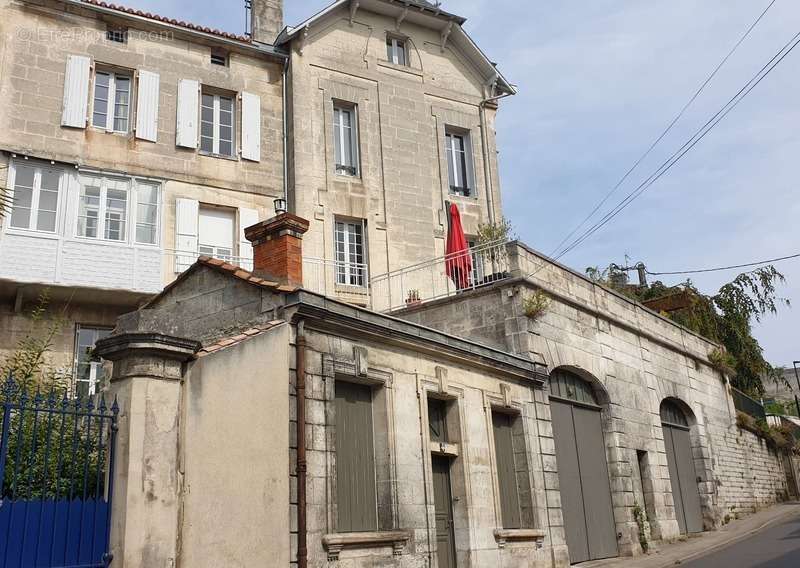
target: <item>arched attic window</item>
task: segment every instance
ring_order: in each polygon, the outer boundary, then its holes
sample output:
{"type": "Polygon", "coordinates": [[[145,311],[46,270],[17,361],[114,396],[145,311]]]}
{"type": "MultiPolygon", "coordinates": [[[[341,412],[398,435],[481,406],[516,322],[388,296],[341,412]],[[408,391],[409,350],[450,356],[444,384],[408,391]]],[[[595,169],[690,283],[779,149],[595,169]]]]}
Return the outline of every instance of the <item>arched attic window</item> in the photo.
{"type": "Polygon", "coordinates": [[[590,383],[577,375],[571,372],[561,369],[555,369],[550,374],[550,394],[556,397],[588,405],[599,406],[598,402],[593,389],[590,383]]]}
{"type": "Polygon", "coordinates": [[[665,398],[660,405],[660,414],[661,422],[667,424],[684,428],[688,428],[689,426],[686,415],[682,408],[675,402],[665,398]]]}

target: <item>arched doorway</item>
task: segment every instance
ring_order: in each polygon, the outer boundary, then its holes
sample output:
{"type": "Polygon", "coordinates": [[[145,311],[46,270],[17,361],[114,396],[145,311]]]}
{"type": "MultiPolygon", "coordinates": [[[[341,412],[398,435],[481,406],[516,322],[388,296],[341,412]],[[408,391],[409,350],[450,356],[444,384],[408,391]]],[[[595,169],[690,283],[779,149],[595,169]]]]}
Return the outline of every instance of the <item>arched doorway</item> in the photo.
{"type": "Polygon", "coordinates": [[[660,406],[660,415],[676,516],[681,534],[703,532],[703,523],[697,476],[691,449],[689,420],[686,413],[676,400],[664,399],[660,406]]]}
{"type": "Polygon", "coordinates": [[[601,408],[590,384],[579,376],[564,369],[555,369],[550,376],[550,404],[558,470],[563,518],[571,563],[617,556],[618,550],[601,416],[601,408]]]}

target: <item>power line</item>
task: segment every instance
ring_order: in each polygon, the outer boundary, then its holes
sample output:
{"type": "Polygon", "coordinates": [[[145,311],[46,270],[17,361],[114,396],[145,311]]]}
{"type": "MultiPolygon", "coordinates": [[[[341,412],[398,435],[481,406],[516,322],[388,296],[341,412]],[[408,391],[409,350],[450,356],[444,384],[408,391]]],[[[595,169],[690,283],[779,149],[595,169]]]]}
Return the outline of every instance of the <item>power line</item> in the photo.
{"type": "Polygon", "coordinates": [[[714,77],[722,67],[749,35],[750,33],[770,9],[777,0],[772,0],[719,63],[663,131],[648,148],[625,173],[616,184],[593,209],[554,249],[551,256],[557,253],[564,243],[568,240],[589,221],[626,180],[641,163],[652,151],[655,147],[671,130],[714,77]]]}
{"type": "MultiPolygon", "coordinates": [[[[685,143],[677,150],[652,174],[607,214],[557,255],[553,260],[558,260],[581,244],[611,220],[650,187],[716,126],[746,96],[800,43],[800,32],[798,32],[719,110],[685,143]]],[[[533,276],[543,268],[546,263],[542,263],[538,268],[527,275],[527,277],[533,276]]]]}
{"type": "Polygon", "coordinates": [[[560,252],[556,259],[560,258],[581,244],[621,212],[659,179],[701,140],[763,80],[800,42],[800,32],[798,32],[753,77],[682,146],[674,153],[649,177],[630,193],[598,222],[586,231],[577,239],[566,248],[560,252]]]}
{"type": "Polygon", "coordinates": [[[791,255],[760,261],[736,265],[727,266],[703,269],[698,269],[678,271],[662,272],[652,272],[648,270],[646,271],[648,275],[658,276],[667,275],[678,275],[704,273],[744,268],[773,263],[796,258],[800,258],[800,253],[791,255]]]}

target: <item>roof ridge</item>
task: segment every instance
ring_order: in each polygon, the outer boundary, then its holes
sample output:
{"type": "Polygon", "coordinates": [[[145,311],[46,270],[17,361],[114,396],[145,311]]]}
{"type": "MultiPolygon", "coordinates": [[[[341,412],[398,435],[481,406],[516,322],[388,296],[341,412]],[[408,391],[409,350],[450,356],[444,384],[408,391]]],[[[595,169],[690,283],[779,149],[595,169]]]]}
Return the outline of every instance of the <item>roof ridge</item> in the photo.
{"type": "Polygon", "coordinates": [[[167,17],[120,5],[99,0],[80,0],[81,3],[93,6],[115,10],[120,12],[145,18],[160,22],[182,27],[190,30],[203,32],[225,38],[250,43],[252,43],[252,39],[245,35],[236,34],[217,29],[167,17]]]}

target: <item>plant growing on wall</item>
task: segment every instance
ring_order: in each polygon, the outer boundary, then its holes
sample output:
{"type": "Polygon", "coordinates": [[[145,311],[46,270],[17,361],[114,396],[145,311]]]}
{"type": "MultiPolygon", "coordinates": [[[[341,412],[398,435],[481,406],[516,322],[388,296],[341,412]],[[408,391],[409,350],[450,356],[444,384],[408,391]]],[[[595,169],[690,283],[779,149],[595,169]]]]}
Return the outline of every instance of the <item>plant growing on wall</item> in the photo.
{"type": "Polygon", "coordinates": [[[648,552],[649,548],[649,522],[646,513],[640,506],[638,502],[634,502],[633,512],[634,518],[637,524],[639,541],[641,548],[644,553],[648,552]]]}
{"type": "Polygon", "coordinates": [[[531,321],[537,321],[545,312],[549,308],[551,301],[550,297],[542,290],[537,290],[532,293],[527,295],[523,298],[522,305],[524,313],[531,321]]]}
{"type": "Polygon", "coordinates": [[[731,376],[735,374],[736,360],[724,349],[715,348],[708,353],[708,359],[714,368],[727,376],[731,376]]]}
{"type": "Polygon", "coordinates": [[[790,306],[789,301],[777,295],[777,287],[785,282],[785,277],[770,265],[741,274],[720,288],[716,294],[709,295],[701,293],[690,280],[678,285],[670,286],[658,281],[646,286],[633,286],[613,271],[590,267],[585,271],[590,278],[637,301],[644,302],[680,293],[687,299],[686,305],[663,315],[724,347],[727,357],[717,357],[717,363],[730,366],[733,387],[758,397],[763,393],[763,377],[782,384],[785,380],[781,372],[764,358],[762,348],[752,333],[752,324],[768,314],[776,314],[779,308],[790,306]]]}

